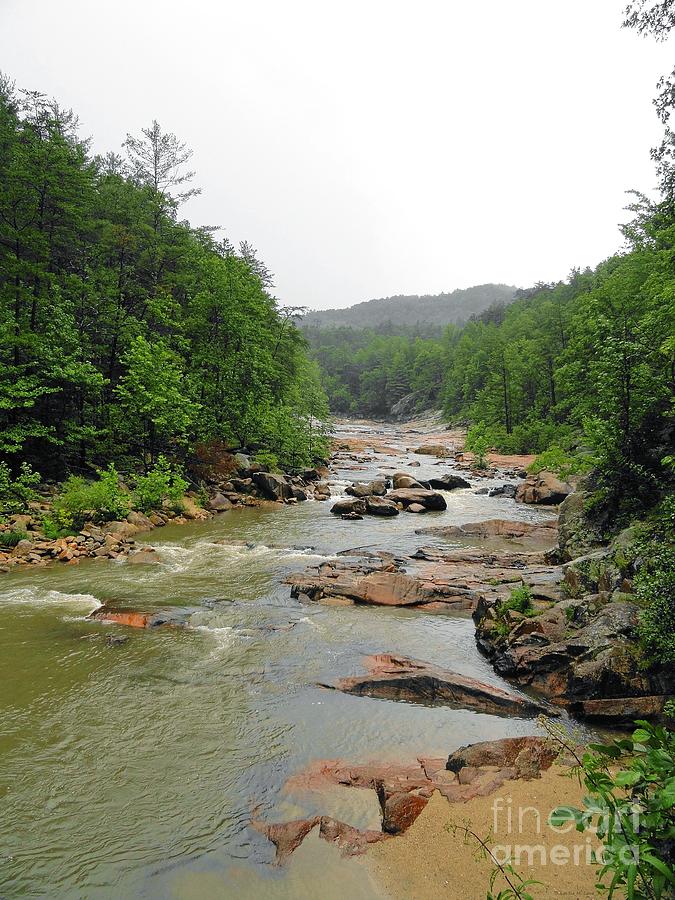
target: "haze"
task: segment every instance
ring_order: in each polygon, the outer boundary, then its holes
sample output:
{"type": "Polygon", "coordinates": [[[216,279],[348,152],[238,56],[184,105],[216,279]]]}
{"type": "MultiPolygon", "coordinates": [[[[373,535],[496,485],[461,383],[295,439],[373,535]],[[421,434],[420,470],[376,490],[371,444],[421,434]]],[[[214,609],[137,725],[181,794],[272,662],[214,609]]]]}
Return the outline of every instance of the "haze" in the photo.
{"type": "Polygon", "coordinates": [[[650,103],[658,76],[671,68],[672,49],[620,28],[623,1],[603,0],[550,4],[535,0],[473,4],[454,2],[278,2],[235,3],[225,0],[87,2],[83,0],[0,0],[0,66],[19,86],[48,93],[76,111],[96,151],[118,150],[127,132],[137,133],[154,118],[189,144],[202,193],[182,210],[193,224],[218,224],[232,241],[249,240],[276,275],[276,292],[283,303],[328,308],[399,293],[432,293],[492,281],[524,286],[565,277],[573,266],[594,265],[619,247],[627,188],[649,191],[656,180],[648,152],[662,131],[650,103]]]}

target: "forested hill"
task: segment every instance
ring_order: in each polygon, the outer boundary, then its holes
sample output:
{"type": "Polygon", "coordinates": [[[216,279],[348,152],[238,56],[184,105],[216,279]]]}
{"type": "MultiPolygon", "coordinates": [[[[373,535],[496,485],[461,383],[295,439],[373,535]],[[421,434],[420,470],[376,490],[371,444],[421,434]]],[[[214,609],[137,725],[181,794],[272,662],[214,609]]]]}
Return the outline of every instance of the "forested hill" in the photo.
{"type": "Polygon", "coordinates": [[[124,470],[145,466],[162,452],[179,459],[213,444],[249,447],[262,453],[267,463],[291,467],[306,465],[326,449],[313,421],[328,413],[315,366],[308,361],[303,337],[273,296],[271,277],[250,246],[215,240],[212,230],[194,228],[177,216],[182,200],[194,193],[186,166],[192,153],[171,133],[163,132],[156,121],[138,137],[127,136],[122,153],[93,156],[79,134],[76,117],[40,93],[20,91],[0,75],[0,467],[30,464],[44,476],[61,477],[71,471],[90,472],[112,461],[124,470]]]}
{"type": "Polygon", "coordinates": [[[512,301],[516,293],[516,288],[503,284],[484,284],[437,295],[399,295],[362,302],[347,308],[312,311],[306,314],[301,323],[303,327],[347,326],[354,328],[376,328],[387,324],[393,332],[402,327],[407,330],[413,328],[423,333],[448,324],[463,321],[495,304],[506,304],[512,301]]]}

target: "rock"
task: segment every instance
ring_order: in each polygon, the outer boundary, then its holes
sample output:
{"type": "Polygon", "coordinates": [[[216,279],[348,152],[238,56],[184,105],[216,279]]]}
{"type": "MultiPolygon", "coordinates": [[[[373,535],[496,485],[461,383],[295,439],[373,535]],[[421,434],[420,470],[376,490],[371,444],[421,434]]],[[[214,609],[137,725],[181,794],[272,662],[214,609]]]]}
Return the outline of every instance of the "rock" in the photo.
{"type": "Polygon", "coordinates": [[[104,605],[90,614],[87,618],[93,620],[100,621],[106,624],[118,624],[136,628],[147,629],[165,625],[177,627],[185,626],[185,617],[179,611],[169,610],[150,612],[142,612],[131,610],[115,609],[104,605]]]}
{"type": "Polygon", "coordinates": [[[347,521],[354,521],[363,520],[364,516],[354,511],[349,512],[341,514],[341,519],[347,521]]]}
{"type": "Polygon", "coordinates": [[[558,522],[559,534],[558,541],[562,560],[570,560],[584,555],[595,549],[602,544],[602,533],[598,525],[590,522],[585,513],[585,503],[589,496],[587,492],[575,491],[567,496],[560,505],[558,513],[558,522]]]}
{"type": "Polygon", "coordinates": [[[220,492],[217,492],[207,500],[207,505],[210,510],[214,512],[221,512],[230,510],[233,506],[232,502],[220,492]]]}
{"type": "Polygon", "coordinates": [[[361,482],[356,482],[346,488],[345,493],[358,498],[365,498],[369,496],[384,496],[386,493],[386,485],[384,480],[377,479],[367,483],[361,482]]]}
{"type": "Polygon", "coordinates": [[[416,819],[428,803],[429,798],[418,794],[410,793],[396,793],[388,797],[383,803],[383,820],[382,825],[383,831],[389,834],[399,834],[405,832],[416,819]]]}
{"type": "Polygon", "coordinates": [[[14,514],[8,519],[14,530],[24,532],[33,526],[34,520],[31,515],[23,514],[14,514]]]}
{"type": "Polygon", "coordinates": [[[280,865],[285,862],[288,858],[300,845],[309,832],[320,823],[320,815],[310,818],[281,823],[267,823],[255,821],[251,823],[254,828],[265,835],[276,846],[276,863],[280,865]]]}
{"type": "Polygon", "coordinates": [[[413,452],[420,455],[431,455],[443,458],[450,456],[451,454],[448,448],[442,445],[427,444],[416,448],[413,452]]]}
{"type": "Polygon", "coordinates": [[[252,478],[231,478],[229,483],[233,491],[239,494],[250,494],[254,488],[254,484],[252,478]]]}
{"type": "Polygon", "coordinates": [[[363,516],[366,512],[366,505],[364,500],[358,498],[350,500],[346,499],[337,501],[331,508],[331,513],[337,515],[343,515],[353,513],[363,516]]]}
{"type": "Polygon", "coordinates": [[[636,697],[624,697],[605,699],[600,698],[575,702],[571,707],[571,712],[576,716],[607,722],[612,725],[621,724],[630,725],[637,719],[659,720],[663,715],[665,706],[669,699],[670,695],[652,695],[636,697]]]}
{"type": "Polygon", "coordinates": [[[497,487],[488,490],[488,496],[493,497],[503,497],[512,499],[515,498],[517,488],[516,485],[510,484],[504,484],[504,485],[497,487]]]}
{"type": "Polygon", "coordinates": [[[555,519],[548,522],[532,523],[501,519],[491,519],[480,522],[472,522],[457,526],[430,526],[416,531],[420,534],[431,534],[448,538],[477,538],[482,540],[497,537],[512,539],[518,539],[526,537],[533,539],[542,539],[553,547],[557,534],[555,519]]]}
{"type": "Polygon", "coordinates": [[[550,710],[543,704],[501,689],[497,687],[421,661],[391,654],[378,654],[364,658],[369,673],[362,676],[353,676],[339,680],[335,687],[342,692],[364,696],[417,703],[434,706],[442,705],[470,709],[489,714],[516,716],[534,716],[550,710]]]}
{"type": "Polygon", "coordinates": [[[421,514],[419,513],[424,513],[428,511],[426,507],[420,504],[416,503],[412,503],[406,507],[406,511],[410,513],[421,514]]]}
{"type": "Polygon", "coordinates": [[[472,486],[469,481],[462,477],[454,474],[447,473],[439,477],[434,477],[429,479],[429,485],[432,489],[443,490],[452,490],[458,488],[468,488],[472,486]]]}
{"type": "Polygon", "coordinates": [[[517,488],[515,498],[516,502],[521,502],[531,504],[545,504],[552,505],[562,503],[567,496],[572,493],[573,488],[567,483],[562,481],[550,472],[541,472],[536,475],[528,476],[517,488]]]}
{"type": "Polygon", "coordinates": [[[500,740],[481,742],[459,748],[448,757],[446,768],[453,772],[458,773],[466,767],[483,767],[487,766],[514,767],[519,757],[521,761],[521,770],[532,771],[534,767],[533,760],[538,760],[539,771],[550,768],[557,755],[557,749],[549,746],[544,738],[529,736],[525,737],[505,738],[500,740]],[[525,751],[528,755],[519,755],[525,751]]]}
{"type": "Polygon", "coordinates": [[[406,473],[397,472],[392,475],[393,484],[395,489],[411,489],[409,488],[418,489],[424,489],[424,486],[414,478],[406,473]]]}
{"type": "Polygon", "coordinates": [[[129,637],[125,635],[108,634],[105,640],[106,646],[112,647],[115,646],[121,646],[129,641],[129,637]]]}
{"type": "Polygon", "coordinates": [[[421,465],[419,461],[412,461],[408,463],[409,468],[410,467],[420,467],[421,465]]]}
{"type": "Polygon", "coordinates": [[[396,563],[387,558],[382,559],[372,558],[353,562],[333,561],[324,563],[317,567],[310,567],[303,573],[296,573],[286,579],[291,586],[291,596],[315,602],[332,602],[336,599],[357,603],[387,606],[427,606],[438,609],[474,609],[478,598],[474,591],[444,583],[437,584],[429,580],[422,580],[397,571],[396,563]]]}
{"type": "Polygon", "coordinates": [[[237,471],[244,472],[248,472],[251,467],[251,461],[249,456],[241,452],[239,452],[234,455],[233,461],[237,471]]]}
{"type": "Polygon", "coordinates": [[[392,501],[383,497],[374,497],[366,497],[366,510],[368,514],[380,516],[395,516],[399,514],[398,508],[392,501]]]}
{"type": "Polygon", "coordinates": [[[132,565],[145,564],[158,564],[161,562],[156,551],[152,548],[142,548],[129,554],[127,558],[127,563],[132,565]]]}
{"type": "Polygon", "coordinates": [[[330,488],[327,482],[323,481],[317,483],[314,489],[314,495],[317,500],[322,501],[328,500],[330,498],[331,494],[330,488]]]}
{"type": "Polygon", "coordinates": [[[272,473],[256,472],[252,477],[253,481],[266,498],[278,501],[289,500],[293,495],[291,487],[287,480],[284,476],[272,473]]]}
{"type": "Polygon", "coordinates": [[[141,512],[133,509],[127,516],[127,522],[134,526],[140,530],[151,530],[155,527],[149,517],[141,512]]]}
{"type": "Polygon", "coordinates": [[[401,503],[405,508],[413,503],[421,505],[430,510],[444,510],[448,507],[445,498],[440,494],[431,490],[409,488],[411,489],[399,489],[389,492],[387,499],[395,503],[401,503]]]}

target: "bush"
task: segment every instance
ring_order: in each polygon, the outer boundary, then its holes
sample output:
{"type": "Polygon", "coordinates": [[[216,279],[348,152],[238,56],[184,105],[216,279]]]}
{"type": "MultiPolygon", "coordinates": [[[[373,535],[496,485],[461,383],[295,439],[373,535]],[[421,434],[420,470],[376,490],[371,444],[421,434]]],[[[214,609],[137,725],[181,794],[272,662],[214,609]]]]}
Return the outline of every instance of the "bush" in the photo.
{"type": "Polygon", "coordinates": [[[119,477],[114,465],[110,464],[107,470],[100,471],[97,481],[88,481],[78,476],[71,476],[64,484],[53,505],[54,520],[59,529],[80,529],[88,519],[98,523],[125,518],[130,508],[129,494],[120,487],[119,477]]]}
{"type": "Polygon", "coordinates": [[[575,807],[560,807],[551,813],[550,824],[558,828],[574,821],[577,831],[593,830],[604,844],[597,886],[611,898],[619,889],[624,896],[635,899],[672,897],[675,880],[673,865],[673,849],[675,842],[675,734],[659,726],[638,720],[631,739],[614,740],[609,744],[590,744],[589,749],[580,759],[571,743],[561,741],[565,750],[576,758],[578,765],[573,769],[588,791],[583,810],[575,807]]]}
{"type": "Polygon", "coordinates": [[[465,449],[474,455],[474,460],[473,464],[475,468],[485,469],[487,466],[486,454],[493,444],[492,437],[489,426],[482,422],[477,422],[468,429],[465,444],[465,449]]]}
{"type": "Polygon", "coordinates": [[[42,520],[41,525],[41,530],[47,540],[56,540],[77,533],[73,527],[67,528],[61,527],[55,519],[49,516],[45,516],[42,520]]]}
{"type": "Polygon", "coordinates": [[[14,547],[22,540],[28,537],[26,531],[14,530],[0,532],[0,547],[7,549],[10,549],[14,547]]]}
{"type": "Polygon", "coordinates": [[[642,607],[639,624],[639,631],[641,646],[647,662],[670,664],[675,664],[675,554],[673,550],[675,543],[675,496],[665,499],[656,512],[653,519],[643,530],[643,535],[633,547],[638,563],[638,569],[634,582],[635,594],[642,607]]]}
{"type": "Polygon", "coordinates": [[[592,464],[590,459],[573,455],[554,444],[538,455],[534,461],[527,468],[527,472],[531,474],[537,474],[542,471],[553,472],[566,481],[571,475],[582,474],[590,471],[592,464]]]}
{"type": "Polygon", "coordinates": [[[527,585],[524,584],[512,590],[509,599],[501,603],[499,609],[500,613],[512,610],[524,614],[532,612],[533,608],[532,602],[533,598],[530,589],[527,585]]]}
{"type": "Polygon", "coordinates": [[[154,467],[144,476],[138,477],[134,494],[135,503],[139,509],[146,513],[162,508],[166,502],[174,511],[179,511],[183,507],[181,502],[188,487],[188,483],[177,470],[173,470],[169,461],[161,454],[154,467]]]}
{"type": "Polygon", "coordinates": [[[41,478],[39,473],[33,471],[30,465],[22,462],[18,475],[13,479],[9,466],[4,462],[0,462],[0,518],[6,516],[25,512],[29,502],[35,500],[38,496],[32,487],[40,482],[41,478]]]}

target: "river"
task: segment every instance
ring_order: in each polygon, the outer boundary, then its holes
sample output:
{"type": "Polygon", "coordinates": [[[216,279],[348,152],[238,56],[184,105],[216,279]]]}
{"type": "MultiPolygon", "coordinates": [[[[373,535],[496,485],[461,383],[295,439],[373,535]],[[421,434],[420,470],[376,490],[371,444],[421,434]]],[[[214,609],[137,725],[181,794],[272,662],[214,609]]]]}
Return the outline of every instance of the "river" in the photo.
{"type": "MultiPolygon", "coordinates": [[[[410,514],[347,523],[330,515],[330,503],[310,502],[295,505],[237,509],[200,524],[159,528],[147,538],[160,551],[160,565],[130,566],[124,561],[87,561],[78,566],[57,565],[0,576],[0,893],[1,897],[131,898],[378,896],[357,862],[342,863],[331,846],[309,851],[290,873],[272,866],[273,847],[248,825],[253,811],[273,821],[319,812],[280,791],[284,780],[315,758],[411,760],[421,753],[441,756],[470,741],[536,732],[536,723],[447,708],[433,708],[351,696],[317,687],[317,682],[361,672],[363,655],[387,650],[421,658],[492,683],[503,684],[476,649],[470,617],[401,609],[308,605],[291,598],[285,575],[355,545],[408,553],[431,539],[413,534],[421,518],[410,514]],[[190,610],[190,629],[129,630],[85,619],[100,603],[110,601],[147,610],[174,606],[190,610]],[[107,645],[106,634],[129,634],[126,644],[107,645]]],[[[424,524],[455,524],[497,517],[536,520],[549,514],[465,489],[447,493],[448,510],[424,516],[424,524]]],[[[415,457],[422,467],[409,470],[422,479],[440,471],[434,457],[379,454],[360,470],[334,469],[331,479],[334,497],[353,479],[368,480],[384,466],[402,468],[415,457]]],[[[344,790],[322,810],[361,827],[378,827],[366,792],[344,790]]],[[[415,438],[383,426],[390,446],[404,448],[415,438]]]]}

